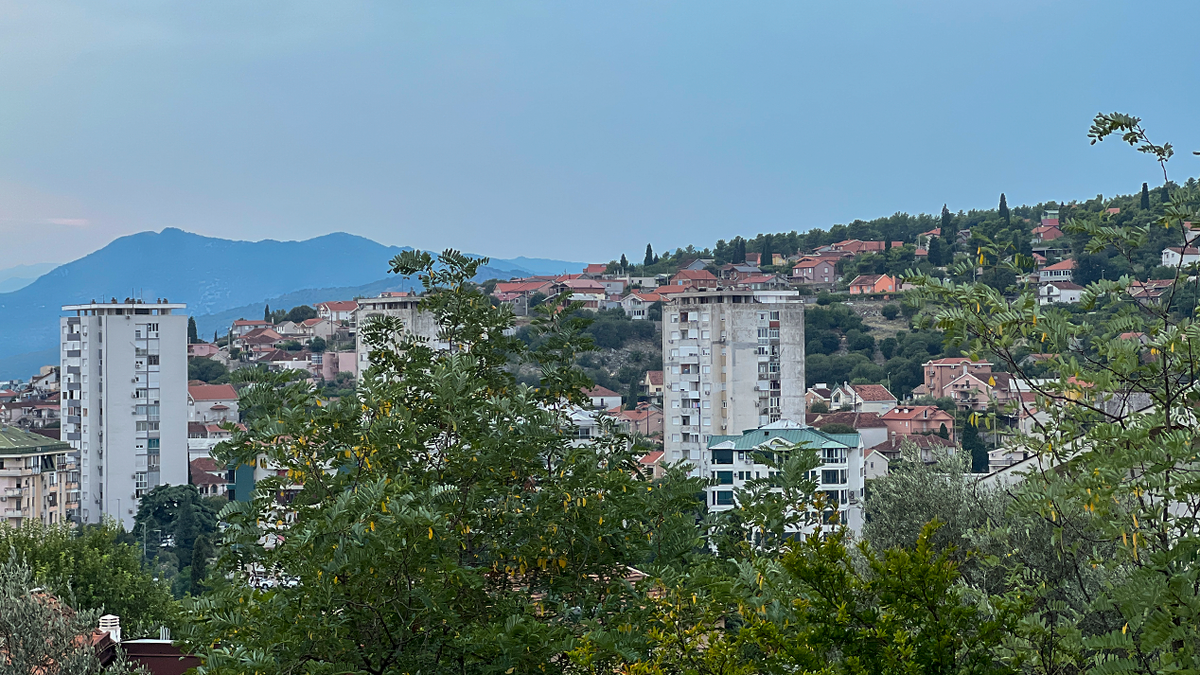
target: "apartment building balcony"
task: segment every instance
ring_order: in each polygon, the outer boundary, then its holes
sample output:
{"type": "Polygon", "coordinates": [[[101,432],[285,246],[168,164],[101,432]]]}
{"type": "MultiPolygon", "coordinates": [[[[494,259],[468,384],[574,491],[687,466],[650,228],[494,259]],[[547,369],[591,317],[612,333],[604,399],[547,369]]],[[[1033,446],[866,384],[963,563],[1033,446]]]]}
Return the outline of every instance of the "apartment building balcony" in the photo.
{"type": "Polygon", "coordinates": [[[3,495],[6,497],[19,497],[24,493],[24,489],[20,487],[8,487],[3,489],[3,495]]]}
{"type": "Polygon", "coordinates": [[[681,433],[688,433],[696,435],[700,434],[699,433],[699,425],[681,425],[679,429],[681,433]]]}
{"type": "Polygon", "coordinates": [[[0,470],[0,477],[21,477],[33,475],[34,471],[30,469],[20,468],[5,468],[0,470]]]}
{"type": "Polygon", "coordinates": [[[678,362],[682,364],[699,364],[699,354],[693,354],[691,355],[684,355],[677,357],[678,362]]]}
{"type": "Polygon", "coordinates": [[[5,518],[23,518],[24,514],[23,510],[19,509],[4,509],[3,513],[5,518]]]}

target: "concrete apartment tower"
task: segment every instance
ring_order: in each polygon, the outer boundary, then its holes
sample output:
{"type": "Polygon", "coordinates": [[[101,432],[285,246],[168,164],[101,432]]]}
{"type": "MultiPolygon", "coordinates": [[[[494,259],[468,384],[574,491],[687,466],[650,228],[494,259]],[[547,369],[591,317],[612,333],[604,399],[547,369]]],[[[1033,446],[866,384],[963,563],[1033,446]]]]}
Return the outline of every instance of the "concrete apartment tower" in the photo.
{"type": "Polygon", "coordinates": [[[61,343],[61,400],[62,440],[69,441],[79,473],[80,506],[70,517],[81,523],[98,523],[105,514],[131,528],[140,498],[150,489],[163,484],[186,484],[188,480],[187,427],[187,316],[181,312],[187,305],[162,302],[113,302],[63,306],[68,315],[60,319],[61,343]]]}
{"type": "Polygon", "coordinates": [[[750,290],[689,290],[672,296],[663,307],[664,413],[664,448],[667,461],[689,460],[696,468],[694,475],[709,476],[709,436],[734,436],[782,419],[804,424],[805,364],[804,307],[797,296],[774,293],[767,295],[750,290]]]}

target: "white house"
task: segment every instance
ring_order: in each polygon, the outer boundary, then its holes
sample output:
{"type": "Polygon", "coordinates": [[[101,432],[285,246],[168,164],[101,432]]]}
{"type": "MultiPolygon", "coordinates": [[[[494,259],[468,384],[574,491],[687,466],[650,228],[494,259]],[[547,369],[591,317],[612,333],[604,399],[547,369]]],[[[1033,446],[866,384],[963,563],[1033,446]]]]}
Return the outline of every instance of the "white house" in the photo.
{"type": "Polygon", "coordinates": [[[1072,258],[1045,267],[1038,271],[1038,278],[1040,283],[1044,283],[1060,281],[1070,282],[1073,278],[1073,274],[1075,267],[1075,262],[1072,258]]]}
{"type": "Polygon", "coordinates": [[[839,409],[844,409],[855,412],[870,412],[882,415],[896,407],[898,402],[897,398],[884,386],[875,384],[859,385],[844,384],[835,390],[833,398],[839,409]]]}
{"type": "Polygon", "coordinates": [[[1057,303],[1074,304],[1079,302],[1085,288],[1068,281],[1051,282],[1041,286],[1038,291],[1040,304],[1044,305],[1057,303]]]}
{"type": "Polygon", "coordinates": [[[348,325],[354,321],[355,312],[358,308],[358,302],[352,300],[347,301],[333,301],[323,302],[316,305],[317,312],[319,317],[340,325],[344,322],[348,325]]]}
{"type": "Polygon", "coordinates": [[[598,385],[583,391],[584,395],[590,399],[593,408],[604,410],[608,410],[622,405],[622,396],[618,393],[604,387],[598,385]]]}
{"type": "Polygon", "coordinates": [[[1163,250],[1161,262],[1162,266],[1170,267],[1185,266],[1200,262],[1200,249],[1190,246],[1185,247],[1170,247],[1163,250]]]}
{"type": "Polygon", "coordinates": [[[188,421],[206,423],[239,422],[238,393],[231,384],[201,384],[188,386],[188,421]]]}
{"type": "Polygon", "coordinates": [[[659,294],[651,292],[635,292],[630,294],[621,300],[621,306],[625,314],[632,319],[646,319],[651,305],[661,300],[659,294]]]}

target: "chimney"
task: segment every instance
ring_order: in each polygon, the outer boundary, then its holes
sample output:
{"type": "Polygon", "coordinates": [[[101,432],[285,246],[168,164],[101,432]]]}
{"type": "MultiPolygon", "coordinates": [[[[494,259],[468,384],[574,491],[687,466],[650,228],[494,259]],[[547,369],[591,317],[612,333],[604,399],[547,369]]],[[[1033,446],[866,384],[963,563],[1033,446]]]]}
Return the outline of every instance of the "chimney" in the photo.
{"type": "Polygon", "coordinates": [[[100,617],[99,624],[99,630],[109,633],[114,642],[121,643],[121,634],[120,619],[118,615],[107,614],[100,617]]]}

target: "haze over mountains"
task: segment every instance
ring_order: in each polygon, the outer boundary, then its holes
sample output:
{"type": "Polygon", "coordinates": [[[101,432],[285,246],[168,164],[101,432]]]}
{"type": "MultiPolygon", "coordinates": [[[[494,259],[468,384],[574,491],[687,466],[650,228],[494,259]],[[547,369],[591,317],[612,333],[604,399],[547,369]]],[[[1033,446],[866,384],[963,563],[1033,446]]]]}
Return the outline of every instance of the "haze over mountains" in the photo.
{"type": "MultiPolygon", "coordinates": [[[[160,298],[188,304],[187,313],[196,317],[200,336],[210,338],[214,330],[224,331],[233,318],[260,318],[265,302],[276,308],[412,288],[416,282],[388,274],[388,261],[407,247],[386,246],[357,235],[335,233],[303,241],[238,241],[207,237],[168,227],[160,232],[144,232],[120,238],[101,249],[75,261],[58,266],[20,289],[0,294],[0,378],[26,378],[42,365],[58,363],[58,321],[62,305],[134,297],[150,301],[160,298]]],[[[481,270],[480,279],[578,271],[583,263],[523,258],[516,260],[494,260],[481,270]]]]}

